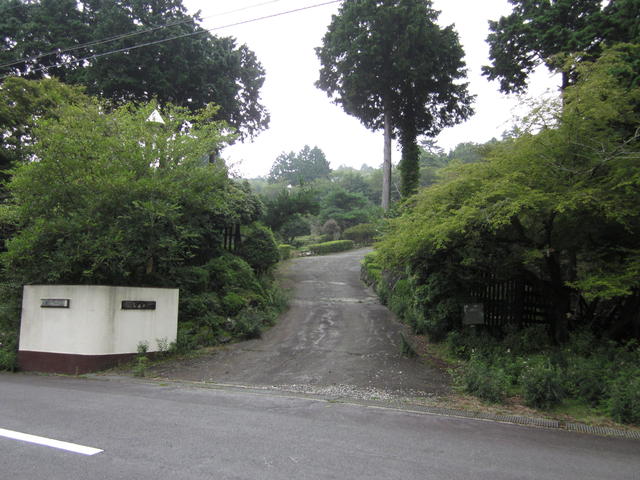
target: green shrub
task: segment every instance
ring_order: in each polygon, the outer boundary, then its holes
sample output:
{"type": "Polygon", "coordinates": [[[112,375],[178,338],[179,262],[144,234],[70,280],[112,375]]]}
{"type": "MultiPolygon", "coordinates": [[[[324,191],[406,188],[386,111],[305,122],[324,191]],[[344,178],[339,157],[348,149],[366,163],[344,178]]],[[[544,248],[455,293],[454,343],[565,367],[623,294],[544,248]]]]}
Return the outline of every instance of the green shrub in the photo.
{"type": "Polygon", "coordinates": [[[223,315],[230,316],[235,316],[247,305],[247,300],[242,296],[237,293],[231,292],[222,297],[222,301],[223,315]]]}
{"type": "Polygon", "coordinates": [[[293,242],[294,246],[299,248],[315,244],[327,242],[332,240],[332,237],[329,235],[310,235],[304,236],[296,237],[293,242]]]}
{"type": "Polygon", "coordinates": [[[371,245],[373,242],[375,237],[378,233],[374,225],[369,223],[364,223],[366,224],[361,224],[348,228],[344,231],[342,235],[344,239],[353,240],[355,244],[362,245],[371,245]]]}
{"type": "Polygon", "coordinates": [[[307,247],[310,252],[316,255],[320,255],[339,252],[349,250],[354,248],[354,242],[351,240],[338,240],[336,241],[332,241],[319,244],[311,245],[307,247]]]}
{"type": "Polygon", "coordinates": [[[640,375],[638,375],[638,367],[636,366],[624,371],[611,383],[611,394],[608,407],[609,412],[614,420],[624,423],[630,423],[640,425],[640,375]]]}
{"type": "Polygon", "coordinates": [[[534,357],[532,362],[525,367],[520,379],[524,400],[527,405],[533,407],[547,409],[559,404],[566,396],[562,372],[547,359],[534,357]]]}
{"type": "Polygon", "coordinates": [[[247,227],[244,233],[244,239],[237,253],[259,274],[269,271],[280,259],[280,255],[276,241],[272,232],[269,228],[254,222],[250,227],[247,227]]]}
{"type": "Polygon", "coordinates": [[[548,331],[546,325],[534,325],[521,329],[511,327],[507,332],[502,343],[512,353],[517,355],[522,354],[530,354],[539,352],[549,347],[551,343],[548,331]]]}
{"type": "Polygon", "coordinates": [[[11,282],[0,283],[0,370],[16,371],[17,366],[18,336],[19,332],[22,295],[22,286],[11,282]]]}
{"type": "Polygon", "coordinates": [[[270,319],[268,315],[257,310],[251,309],[246,309],[235,320],[233,330],[234,335],[245,340],[260,338],[262,333],[262,327],[270,323],[270,319]]]}
{"type": "Polygon", "coordinates": [[[0,336],[0,371],[4,370],[9,371],[15,371],[17,367],[17,340],[14,335],[12,338],[10,338],[4,336],[0,336]]]}
{"type": "Polygon", "coordinates": [[[598,355],[587,358],[573,354],[569,359],[566,371],[566,390],[574,396],[581,399],[593,406],[597,405],[607,396],[609,388],[610,364],[602,356],[598,355]]]}
{"type": "Polygon", "coordinates": [[[291,245],[285,245],[283,244],[278,246],[279,256],[280,256],[280,260],[286,260],[290,258],[291,258],[292,252],[294,251],[294,247],[291,245]]]}
{"type": "Polygon", "coordinates": [[[388,303],[389,309],[397,315],[399,319],[405,323],[409,324],[411,323],[407,321],[411,315],[410,311],[411,311],[413,304],[413,292],[410,280],[406,278],[397,281],[394,286],[390,295],[388,303]]]}
{"type": "Polygon", "coordinates": [[[382,268],[377,262],[377,256],[376,252],[371,252],[364,257],[361,266],[361,278],[363,282],[377,290],[382,278],[382,268]]]}
{"type": "Polygon", "coordinates": [[[474,355],[470,360],[465,367],[462,379],[465,391],[482,399],[494,402],[500,402],[504,400],[511,380],[503,369],[493,366],[483,359],[474,355]]]}

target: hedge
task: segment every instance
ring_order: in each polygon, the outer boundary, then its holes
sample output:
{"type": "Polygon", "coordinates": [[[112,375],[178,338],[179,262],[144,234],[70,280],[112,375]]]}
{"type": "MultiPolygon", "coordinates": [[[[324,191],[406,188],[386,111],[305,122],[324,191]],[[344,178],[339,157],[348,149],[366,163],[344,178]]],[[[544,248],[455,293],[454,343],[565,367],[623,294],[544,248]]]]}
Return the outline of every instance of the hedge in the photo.
{"type": "Polygon", "coordinates": [[[290,258],[295,248],[292,245],[282,244],[278,246],[278,250],[280,255],[280,259],[282,260],[286,260],[290,258]]]}
{"type": "Polygon", "coordinates": [[[352,240],[338,240],[336,241],[332,241],[319,244],[311,245],[307,247],[310,252],[316,255],[320,255],[344,251],[349,250],[354,248],[356,246],[352,240]]]}

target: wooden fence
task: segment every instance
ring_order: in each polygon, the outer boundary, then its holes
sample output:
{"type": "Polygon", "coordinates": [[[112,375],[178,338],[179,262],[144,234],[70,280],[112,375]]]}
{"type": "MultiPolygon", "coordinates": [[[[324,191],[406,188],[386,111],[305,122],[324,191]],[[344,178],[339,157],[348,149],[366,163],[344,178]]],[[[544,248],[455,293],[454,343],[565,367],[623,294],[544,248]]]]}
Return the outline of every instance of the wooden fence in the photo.
{"type": "Polygon", "coordinates": [[[237,224],[224,228],[222,232],[223,236],[223,248],[229,251],[237,251],[241,244],[241,233],[240,226],[241,225],[237,224]]]}
{"type": "Polygon", "coordinates": [[[523,277],[513,279],[506,281],[498,281],[493,276],[488,274],[485,278],[483,285],[474,289],[469,293],[472,301],[483,306],[484,324],[490,327],[500,327],[510,323],[524,327],[539,324],[548,324],[551,303],[535,285],[523,277]]]}

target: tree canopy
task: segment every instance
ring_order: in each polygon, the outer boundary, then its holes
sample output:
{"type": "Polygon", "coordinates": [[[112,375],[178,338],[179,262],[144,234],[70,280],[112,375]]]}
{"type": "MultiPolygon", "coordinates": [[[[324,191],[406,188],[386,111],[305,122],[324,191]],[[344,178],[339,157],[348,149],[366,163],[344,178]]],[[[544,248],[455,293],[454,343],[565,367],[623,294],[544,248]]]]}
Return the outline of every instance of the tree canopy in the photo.
{"type": "Polygon", "coordinates": [[[443,308],[438,302],[450,302],[488,274],[507,279],[519,273],[532,278],[552,304],[553,327],[560,336],[570,326],[598,323],[601,328],[629,333],[635,321],[636,334],[640,329],[634,310],[640,289],[640,226],[638,222],[640,138],[639,132],[640,92],[638,88],[640,46],[621,44],[606,51],[593,63],[578,58],[570,70],[577,72],[577,82],[566,89],[562,102],[534,109],[528,123],[521,126],[521,135],[494,144],[484,155],[484,161],[453,166],[438,184],[420,192],[402,217],[391,221],[391,231],[378,246],[388,268],[403,270],[408,266],[417,279],[430,285],[425,313],[443,308]],[[445,278],[449,289],[446,299],[435,300],[442,286],[436,288],[437,278],[445,278]]]}
{"type": "Polygon", "coordinates": [[[7,271],[22,283],[57,282],[156,285],[164,286],[176,283],[177,272],[185,266],[202,263],[221,253],[221,230],[226,226],[249,223],[261,215],[260,203],[239,185],[229,179],[224,167],[203,162],[202,158],[224,140],[221,122],[201,122],[216,113],[210,108],[193,115],[183,107],[166,106],[164,110],[165,125],[159,126],[146,120],[156,104],[136,108],[128,104],[107,114],[98,102],[87,97],[82,104],[64,104],[57,108],[55,114],[39,120],[33,131],[35,161],[20,164],[8,185],[10,200],[2,208],[2,221],[15,225],[17,233],[7,241],[2,260],[7,271]]]}
{"type": "Polygon", "coordinates": [[[0,75],[21,75],[30,78],[42,78],[45,74],[54,76],[67,83],[84,85],[89,93],[121,103],[129,101],[145,102],[155,98],[162,103],[170,103],[197,110],[212,102],[220,106],[217,118],[225,120],[245,137],[253,137],[268,126],[269,114],[260,102],[260,90],[264,81],[264,71],[254,53],[245,45],[238,46],[234,38],[213,36],[198,25],[198,17],[188,15],[181,0],[122,0],[105,2],[100,0],[42,0],[26,3],[20,0],[0,0],[0,30],[3,34],[0,56],[0,75]],[[150,44],[142,48],[126,49],[140,44],[150,44]],[[174,39],[163,43],[151,44],[168,38],[174,39]],[[107,53],[116,50],[127,50],[112,54],[107,53]]]}
{"type": "Polygon", "coordinates": [[[403,152],[401,165],[403,194],[408,195],[414,192],[418,183],[418,153],[416,138],[421,134],[434,136],[445,127],[458,123],[472,115],[471,103],[474,97],[468,93],[466,83],[460,82],[466,75],[463,51],[453,26],[441,27],[437,25],[438,12],[432,9],[430,0],[354,0],[343,3],[338,14],[334,16],[317,54],[321,63],[320,75],[316,85],[349,114],[355,116],[368,128],[378,130],[386,125],[399,135],[403,152]]]}
{"type": "Polygon", "coordinates": [[[297,154],[293,152],[283,153],[278,156],[272,166],[269,173],[268,179],[270,183],[283,183],[294,186],[312,182],[321,178],[328,178],[331,171],[330,166],[323,151],[316,146],[312,148],[306,145],[297,154]]]}
{"type": "MultiPolygon", "coordinates": [[[[490,46],[491,65],[483,67],[483,73],[491,80],[500,80],[500,90],[506,93],[526,91],[528,75],[540,64],[544,64],[553,71],[562,71],[564,60],[568,54],[579,52],[592,59],[601,51],[603,43],[612,44],[618,42],[637,42],[640,38],[638,23],[640,16],[640,3],[636,0],[613,0],[609,2],[603,2],[599,0],[509,0],[514,6],[512,13],[495,21],[490,21],[490,33],[487,39],[490,46]]],[[[564,71],[563,88],[569,84],[571,72],[564,71]]]]}

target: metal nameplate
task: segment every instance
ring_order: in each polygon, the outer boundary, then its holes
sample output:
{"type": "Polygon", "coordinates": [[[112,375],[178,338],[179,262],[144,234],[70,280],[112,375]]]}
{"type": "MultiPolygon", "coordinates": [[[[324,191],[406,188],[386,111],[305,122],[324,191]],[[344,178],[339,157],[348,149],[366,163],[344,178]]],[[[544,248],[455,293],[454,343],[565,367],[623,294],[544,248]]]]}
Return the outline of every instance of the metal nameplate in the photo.
{"type": "Polygon", "coordinates": [[[41,299],[41,308],[70,308],[70,299],[41,299]]]}
{"type": "Polygon", "coordinates": [[[156,310],[156,301],[129,300],[123,300],[121,304],[121,310],[156,310]]]}

